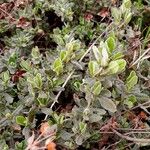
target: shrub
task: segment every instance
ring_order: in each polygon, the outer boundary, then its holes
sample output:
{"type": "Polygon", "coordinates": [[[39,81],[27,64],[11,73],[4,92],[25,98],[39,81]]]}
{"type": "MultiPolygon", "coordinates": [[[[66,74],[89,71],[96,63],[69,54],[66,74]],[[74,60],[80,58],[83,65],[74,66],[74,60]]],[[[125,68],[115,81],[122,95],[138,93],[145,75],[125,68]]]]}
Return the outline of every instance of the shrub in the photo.
{"type": "Polygon", "coordinates": [[[124,149],[124,147],[131,149],[135,149],[144,146],[149,145],[149,128],[149,105],[150,91],[149,57],[150,48],[149,43],[150,33],[149,22],[147,22],[150,3],[148,1],[136,0],[132,1],[128,0],[119,1],[115,0],[104,0],[100,1],[86,0],[81,1],[77,0],[22,0],[3,0],[0,4],[0,89],[0,129],[1,133],[0,138],[1,144],[0,149],[31,150],[46,149],[50,150],[61,149],[118,149],[124,149]]]}

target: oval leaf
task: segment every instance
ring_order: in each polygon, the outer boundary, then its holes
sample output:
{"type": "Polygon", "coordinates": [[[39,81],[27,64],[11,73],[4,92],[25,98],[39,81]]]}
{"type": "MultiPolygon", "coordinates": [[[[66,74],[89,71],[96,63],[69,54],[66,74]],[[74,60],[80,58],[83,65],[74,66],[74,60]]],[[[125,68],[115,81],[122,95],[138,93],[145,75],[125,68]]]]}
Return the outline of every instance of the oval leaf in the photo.
{"type": "Polygon", "coordinates": [[[116,47],[116,42],[114,38],[113,37],[109,37],[106,41],[106,43],[109,49],[110,53],[112,53],[112,52],[116,47]]]}
{"type": "Polygon", "coordinates": [[[92,91],[94,95],[99,95],[102,89],[102,86],[100,82],[98,81],[96,82],[95,83],[92,88],[92,91]]]}
{"type": "Polygon", "coordinates": [[[93,46],[92,48],[95,58],[99,63],[101,56],[100,52],[96,46],[93,46]]]}
{"type": "Polygon", "coordinates": [[[99,71],[99,66],[97,62],[95,61],[90,61],[88,65],[89,71],[91,76],[94,77],[99,71]]]}
{"type": "Polygon", "coordinates": [[[113,113],[117,111],[115,103],[110,99],[105,97],[101,97],[100,99],[99,97],[99,101],[102,107],[107,110],[113,113]]]}

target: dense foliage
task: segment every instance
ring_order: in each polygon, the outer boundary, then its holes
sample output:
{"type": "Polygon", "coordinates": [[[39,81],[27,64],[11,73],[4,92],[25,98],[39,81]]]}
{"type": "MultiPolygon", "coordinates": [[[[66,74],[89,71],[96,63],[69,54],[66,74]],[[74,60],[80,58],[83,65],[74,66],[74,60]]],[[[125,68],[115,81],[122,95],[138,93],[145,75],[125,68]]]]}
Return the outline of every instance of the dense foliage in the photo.
{"type": "Polygon", "coordinates": [[[42,150],[46,149],[51,150],[69,150],[82,149],[99,150],[104,149],[116,150],[134,149],[143,148],[150,145],[150,122],[149,118],[150,114],[150,12],[150,0],[51,0],[1,0],[0,5],[0,107],[0,150],[7,150],[11,149],[20,150],[42,150]]]}

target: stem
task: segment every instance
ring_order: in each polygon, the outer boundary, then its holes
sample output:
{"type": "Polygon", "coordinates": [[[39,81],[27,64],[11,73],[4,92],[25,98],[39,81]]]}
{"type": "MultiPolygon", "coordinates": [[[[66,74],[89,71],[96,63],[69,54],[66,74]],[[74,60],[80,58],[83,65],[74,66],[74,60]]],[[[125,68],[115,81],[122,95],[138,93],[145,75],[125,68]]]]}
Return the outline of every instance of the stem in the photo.
{"type": "Polygon", "coordinates": [[[4,13],[8,16],[15,21],[17,20],[14,18],[8,13],[0,7],[0,11],[2,11],[4,13]]]}
{"type": "Polygon", "coordinates": [[[130,68],[139,62],[142,58],[143,56],[144,58],[144,55],[150,51],[150,48],[148,48],[136,61],[131,64],[130,68]]]}
{"type": "Polygon", "coordinates": [[[43,150],[47,148],[45,147],[39,147],[41,148],[37,148],[37,150],[43,150]]]}
{"type": "Polygon", "coordinates": [[[150,104],[150,101],[147,101],[142,104],[139,104],[139,105],[132,108],[132,110],[136,109],[140,107],[141,108],[142,106],[143,108],[145,104],[146,105],[150,104]]]}
{"type": "MultiPolygon", "coordinates": [[[[52,109],[56,102],[57,104],[58,100],[58,99],[62,91],[59,91],[54,100],[54,101],[51,106],[50,109],[52,109]]],[[[73,74],[75,70],[73,70],[69,75],[66,80],[62,86],[64,88],[70,79],[73,74]]],[[[46,115],[44,120],[46,120],[48,116],[49,115],[46,115]]]]}
{"type": "MultiPolygon", "coordinates": [[[[74,69],[69,75],[66,80],[62,86],[62,88],[64,88],[70,79],[74,72],[74,69]]],[[[59,92],[55,98],[55,101],[53,102],[54,104],[52,104],[50,108],[52,109],[54,105],[55,103],[56,102],[57,102],[60,95],[62,91],[59,91],[59,92]]]]}
{"type": "Polygon", "coordinates": [[[122,141],[120,140],[110,145],[103,150],[109,150],[111,147],[116,145],[122,141]]]}
{"type": "Polygon", "coordinates": [[[147,131],[143,132],[139,131],[141,132],[138,131],[132,131],[130,132],[125,134],[125,135],[134,134],[150,134],[150,132],[145,132],[147,131]]]}
{"type": "Polygon", "coordinates": [[[110,23],[109,26],[108,25],[105,31],[100,34],[102,35],[99,35],[99,36],[92,44],[83,55],[80,59],[79,62],[83,62],[82,61],[87,54],[88,54],[91,49],[96,43],[103,35],[108,29],[111,25],[110,23]]]}
{"type": "MultiPolygon", "coordinates": [[[[15,116],[16,114],[20,114],[18,113],[23,109],[23,105],[22,104],[20,105],[12,112],[12,116],[15,116]]],[[[4,117],[6,118],[1,119],[0,122],[0,131],[2,127],[6,125],[7,125],[8,120],[7,119],[9,118],[4,117]]]]}
{"type": "Polygon", "coordinates": [[[40,138],[44,135],[40,134],[35,141],[36,142],[40,140],[40,138]]]}
{"type": "MultiPolygon", "coordinates": [[[[108,29],[111,25],[112,24],[109,24],[104,32],[99,35],[99,36],[92,44],[83,55],[80,59],[79,62],[83,62],[82,61],[87,54],[88,54],[91,49],[101,37],[102,35],[103,37],[103,35],[108,29]]],[[[55,98],[53,103],[52,104],[50,108],[51,109],[54,107],[55,103],[59,102],[58,101],[58,99],[62,91],[59,91],[55,98]]],[[[73,70],[69,75],[66,80],[62,86],[64,88],[70,79],[72,75],[73,75],[75,70],[73,70]]],[[[48,115],[46,115],[44,120],[46,120],[48,117],[48,115]]]]}
{"type": "Polygon", "coordinates": [[[142,138],[141,139],[137,138],[133,138],[122,134],[117,131],[116,130],[112,128],[112,131],[117,135],[120,137],[129,141],[141,143],[150,143],[150,139],[146,139],[142,138]]]}
{"type": "Polygon", "coordinates": [[[51,137],[51,141],[52,141],[56,138],[53,137],[54,134],[50,134],[52,135],[49,135],[45,137],[44,137],[40,140],[36,141],[38,140],[36,140],[33,142],[37,144],[37,145],[43,141],[51,137]]]}
{"type": "Polygon", "coordinates": [[[125,128],[116,128],[117,130],[126,131],[140,131],[138,132],[143,131],[149,131],[150,129],[150,128],[142,129],[137,129],[125,128]]]}

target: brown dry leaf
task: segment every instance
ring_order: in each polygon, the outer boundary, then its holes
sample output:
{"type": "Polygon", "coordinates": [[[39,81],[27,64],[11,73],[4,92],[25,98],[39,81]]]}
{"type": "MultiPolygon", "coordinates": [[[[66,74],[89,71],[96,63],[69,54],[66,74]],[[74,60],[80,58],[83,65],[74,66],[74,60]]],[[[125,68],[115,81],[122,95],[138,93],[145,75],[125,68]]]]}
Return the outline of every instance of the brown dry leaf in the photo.
{"type": "Polygon", "coordinates": [[[104,18],[109,16],[110,14],[109,9],[107,7],[103,7],[105,8],[102,8],[98,14],[96,14],[104,18]]]}
{"type": "Polygon", "coordinates": [[[103,131],[107,132],[108,131],[112,128],[116,128],[120,126],[119,125],[114,117],[111,117],[104,126],[102,126],[100,130],[103,131]]]}
{"type": "Polygon", "coordinates": [[[10,12],[14,7],[14,3],[12,2],[8,3],[4,3],[0,5],[0,19],[5,19],[5,17],[14,18],[10,15],[12,14],[9,14],[10,12]]]}
{"type": "Polygon", "coordinates": [[[35,136],[34,132],[32,132],[32,136],[28,138],[27,143],[27,148],[24,150],[38,150],[39,147],[35,144],[37,143],[34,143],[35,136]]]}
{"type": "Polygon", "coordinates": [[[56,150],[56,144],[55,143],[50,140],[52,139],[47,139],[45,143],[45,147],[46,146],[48,150],[56,150]]]}
{"type": "Polygon", "coordinates": [[[57,126],[55,125],[50,126],[48,122],[44,122],[46,123],[42,123],[40,129],[41,134],[44,136],[51,135],[55,135],[57,128],[57,126]]]}
{"type": "Polygon", "coordinates": [[[123,116],[126,118],[128,118],[129,121],[131,121],[136,118],[136,116],[133,112],[129,111],[123,116]]]}
{"type": "Polygon", "coordinates": [[[16,73],[12,75],[11,78],[11,79],[14,83],[19,81],[19,78],[23,77],[24,73],[26,73],[26,71],[22,70],[18,70],[15,72],[16,73]]]}
{"type": "Polygon", "coordinates": [[[117,2],[117,0],[111,0],[111,1],[114,6],[117,2]]]}
{"type": "Polygon", "coordinates": [[[45,133],[50,126],[49,126],[48,122],[44,122],[46,123],[42,123],[40,129],[41,134],[45,134],[45,133]]]}
{"type": "Polygon", "coordinates": [[[85,20],[87,21],[91,21],[91,20],[93,17],[94,16],[90,13],[86,13],[84,16],[85,20]]]}
{"type": "Polygon", "coordinates": [[[29,2],[29,0],[16,0],[15,5],[16,7],[20,7],[21,5],[21,7],[26,6],[29,2]]]}
{"type": "Polygon", "coordinates": [[[138,115],[140,119],[146,120],[148,118],[147,114],[143,111],[141,111],[139,115],[138,115]]]}
{"type": "Polygon", "coordinates": [[[30,25],[30,21],[29,23],[26,18],[22,17],[20,17],[17,23],[16,27],[20,28],[24,28],[23,29],[29,26],[30,25]]]}
{"type": "Polygon", "coordinates": [[[139,38],[130,38],[129,41],[130,46],[130,50],[135,50],[139,48],[141,44],[141,42],[139,38]]]}
{"type": "Polygon", "coordinates": [[[12,127],[15,131],[21,131],[21,126],[17,124],[13,124],[12,127]]]}
{"type": "Polygon", "coordinates": [[[48,150],[56,150],[55,146],[56,148],[56,144],[52,142],[48,144],[47,147],[48,150]]]}
{"type": "Polygon", "coordinates": [[[106,132],[106,133],[103,133],[101,138],[99,142],[99,149],[103,149],[102,148],[106,143],[108,143],[108,142],[110,135],[111,134],[107,134],[107,132],[112,131],[110,130],[113,128],[114,129],[119,127],[119,126],[115,118],[113,117],[111,118],[110,118],[104,126],[101,126],[103,127],[99,130],[102,131],[106,132]]]}

